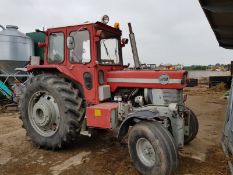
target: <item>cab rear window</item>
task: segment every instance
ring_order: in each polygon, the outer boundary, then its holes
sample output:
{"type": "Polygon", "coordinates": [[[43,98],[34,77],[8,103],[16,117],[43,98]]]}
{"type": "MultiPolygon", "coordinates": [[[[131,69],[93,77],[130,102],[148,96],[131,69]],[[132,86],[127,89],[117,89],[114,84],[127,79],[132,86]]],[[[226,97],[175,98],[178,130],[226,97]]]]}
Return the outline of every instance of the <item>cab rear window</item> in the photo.
{"type": "Polygon", "coordinates": [[[61,32],[57,32],[59,33],[52,33],[49,35],[49,39],[48,56],[48,62],[51,63],[62,63],[64,60],[64,34],[61,32]]]}

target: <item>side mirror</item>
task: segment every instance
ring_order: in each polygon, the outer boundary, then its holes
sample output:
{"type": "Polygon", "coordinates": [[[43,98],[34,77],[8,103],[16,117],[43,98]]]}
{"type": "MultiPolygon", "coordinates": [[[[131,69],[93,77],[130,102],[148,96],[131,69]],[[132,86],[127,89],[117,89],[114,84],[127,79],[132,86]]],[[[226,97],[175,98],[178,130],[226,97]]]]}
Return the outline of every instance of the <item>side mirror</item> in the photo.
{"type": "Polygon", "coordinates": [[[128,44],[128,39],[126,38],[122,38],[121,42],[121,46],[124,47],[125,47],[126,44],[128,44]]]}
{"type": "Polygon", "coordinates": [[[74,49],[75,45],[74,38],[72,36],[68,36],[70,37],[67,37],[67,45],[68,49],[71,49],[69,50],[74,49]]]}

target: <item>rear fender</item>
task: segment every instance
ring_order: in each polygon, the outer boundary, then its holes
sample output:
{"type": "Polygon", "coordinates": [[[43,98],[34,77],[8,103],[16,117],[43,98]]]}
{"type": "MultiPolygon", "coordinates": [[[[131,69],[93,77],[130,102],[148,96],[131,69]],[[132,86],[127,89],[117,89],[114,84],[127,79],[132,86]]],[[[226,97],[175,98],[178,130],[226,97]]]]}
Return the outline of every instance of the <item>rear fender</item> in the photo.
{"type": "Polygon", "coordinates": [[[127,118],[122,122],[119,128],[118,135],[117,137],[120,142],[128,132],[129,128],[129,127],[134,125],[140,121],[144,120],[153,121],[165,119],[163,118],[165,117],[161,117],[158,111],[154,111],[144,110],[143,111],[139,111],[129,114],[127,118]]]}
{"type": "Polygon", "coordinates": [[[33,75],[36,75],[44,73],[55,74],[56,74],[64,78],[68,81],[72,83],[74,87],[79,89],[81,91],[80,95],[84,98],[85,98],[84,91],[82,84],[78,81],[73,78],[74,77],[69,77],[65,72],[65,71],[57,66],[46,67],[44,66],[43,68],[43,65],[38,65],[40,66],[28,66],[28,71],[33,73],[33,75]]]}

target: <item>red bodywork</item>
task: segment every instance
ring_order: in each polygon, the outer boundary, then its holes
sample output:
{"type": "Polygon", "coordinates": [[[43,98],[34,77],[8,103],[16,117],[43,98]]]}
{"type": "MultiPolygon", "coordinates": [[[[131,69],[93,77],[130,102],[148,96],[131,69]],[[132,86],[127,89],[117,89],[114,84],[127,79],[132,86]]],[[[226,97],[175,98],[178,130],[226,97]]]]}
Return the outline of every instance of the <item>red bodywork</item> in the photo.
{"type": "Polygon", "coordinates": [[[107,81],[111,88],[112,93],[113,92],[119,87],[125,87],[146,88],[167,89],[183,89],[185,85],[185,83],[181,80],[187,75],[187,71],[168,71],[148,70],[123,70],[125,71],[119,70],[121,71],[111,71],[107,73],[107,81]],[[169,78],[167,83],[161,83],[160,80],[161,75],[167,75],[169,78]]]}
{"type": "Polygon", "coordinates": [[[110,128],[109,117],[109,113],[111,113],[112,108],[116,108],[115,104],[104,106],[107,104],[100,104],[98,91],[99,85],[98,78],[98,73],[100,70],[104,72],[104,85],[110,85],[111,92],[115,92],[117,88],[139,88],[178,89],[182,89],[185,85],[184,81],[182,84],[182,79],[187,75],[187,71],[168,71],[146,70],[124,70],[123,62],[122,60],[120,65],[102,65],[98,64],[97,42],[99,41],[98,32],[102,30],[113,33],[112,34],[121,41],[121,31],[107,25],[97,22],[98,23],[82,24],[84,25],[71,26],[56,28],[49,29],[45,32],[47,36],[54,32],[63,32],[65,38],[64,42],[64,61],[59,64],[49,64],[47,60],[48,47],[49,43],[48,36],[45,42],[42,46],[46,46],[44,48],[44,64],[35,66],[28,66],[27,68],[30,73],[36,70],[41,72],[46,71],[55,70],[59,72],[64,76],[76,83],[78,83],[82,86],[84,93],[85,98],[88,106],[94,105],[98,105],[87,109],[87,117],[88,125],[91,126],[106,128],[110,128]],[[91,61],[85,64],[79,63],[74,64],[69,61],[69,49],[67,48],[66,39],[72,31],[76,31],[78,30],[88,30],[90,34],[91,56],[91,61]],[[83,74],[88,72],[92,75],[92,79],[93,85],[91,89],[86,88],[85,86],[83,74]],[[103,117],[101,114],[100,118],[93,118],[92,112],[97,108],[103,108],[103,117]],[[165,75],[169,78],[166,83],[160,83],[161,76],[165,75]]]}
{"type": "Polygon", "coordinates": [[[118,103],[114,103],[106,102],[108,103],[103,103],[96,105],[88,107],[87,106],[86,112],[87,126],[90,127],[104,128],[108,129],[112,128],[111,123],[111,116],[114,116],[114,118],[117,114],[118,103]]]}

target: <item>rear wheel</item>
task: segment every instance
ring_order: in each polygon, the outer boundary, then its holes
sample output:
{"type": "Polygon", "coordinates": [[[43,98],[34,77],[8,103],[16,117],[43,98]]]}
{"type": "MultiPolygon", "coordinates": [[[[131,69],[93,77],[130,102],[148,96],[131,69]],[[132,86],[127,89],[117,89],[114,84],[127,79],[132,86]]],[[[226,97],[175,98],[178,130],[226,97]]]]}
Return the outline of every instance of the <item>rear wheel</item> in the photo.
{"type": "Polygon", "coordinates": [[[128,146],[129,144],[129,152],[132,160],[136,168],[140,173],[148,175],[170,175],[174,172],[177,167],[178,163],[178,155],[176,146],[172,137],[168,130],[163,127],[160,123],[152,122],[141,122],[134,126],[130,132],[129,137],[128,146]]]}
{"type": "MultiPolygon", "coordinates": [[[[190,113],[189,121],[186,122],[189,123],[189,134],[184,136],[184,144],[187,144],[191,142],[196,136],[198,132],[199,126],[198,120],[197,117],[193,111],[187,107],[186,107],[187,109],[190,113]]],[[[185,114],[188,115],[188,113],[185,114]]]]}
{"type": "Polygon", "coordinates": [[[21,118],[23,122],[23,127],[27,130],[27,135],[31,137],[32,141],[36,144],[44,148],[49,149],[55,149],[60,148],[73,140],[79,133],[84,115],[85,109],[84,102],[80,93],[78,89],[74,89],[71,84],[67,82],[62,78],[58,76],[54,75],[43,74],[34,77],[30,79],[20,101],[19,107],[20,107],[21,118]]]}

